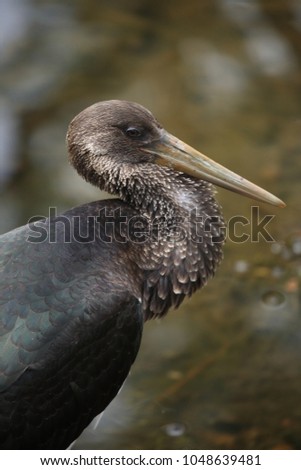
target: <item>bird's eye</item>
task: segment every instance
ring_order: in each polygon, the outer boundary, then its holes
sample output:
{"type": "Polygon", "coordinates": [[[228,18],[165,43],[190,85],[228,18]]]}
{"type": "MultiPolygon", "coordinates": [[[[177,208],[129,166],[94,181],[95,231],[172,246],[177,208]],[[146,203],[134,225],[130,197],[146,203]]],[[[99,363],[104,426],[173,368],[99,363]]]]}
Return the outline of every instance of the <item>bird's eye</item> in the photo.
{"type": "Polygon", "coordinates": [[[133,138],[140,138],[142,135],[142,131],[140,129],[130,126],[132,127],[128,127],[125,132],[128,137],[133,138]]]}

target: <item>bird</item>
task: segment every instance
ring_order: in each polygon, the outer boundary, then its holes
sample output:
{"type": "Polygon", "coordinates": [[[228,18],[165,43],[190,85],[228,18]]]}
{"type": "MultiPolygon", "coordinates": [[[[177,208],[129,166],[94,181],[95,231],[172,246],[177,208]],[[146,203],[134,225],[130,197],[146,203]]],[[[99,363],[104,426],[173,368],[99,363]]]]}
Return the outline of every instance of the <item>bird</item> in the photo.
{"type": "Polygon", "coordinates": [[[137,103],[121,100],[108,100],[93,104],[81,112],[71,121],[67,134],[68,153],[71,164],[87,182],[115,196],[116,198],[91,202],[43,219],[35,220],[0,236],[0,449],[65,449],[74,441],[93,419],[109,405],[123,384],[138,353],[144,324],[149,319],[163,317],[169,309],[178,307],[184,299],[205,285],[214,274],[221,261],[225,234],[225,224],[220,206],[215,197],[214,184],[275,206],[285,206],[280,199],[215,162],[166,131],[149,110],[137,103]]]}

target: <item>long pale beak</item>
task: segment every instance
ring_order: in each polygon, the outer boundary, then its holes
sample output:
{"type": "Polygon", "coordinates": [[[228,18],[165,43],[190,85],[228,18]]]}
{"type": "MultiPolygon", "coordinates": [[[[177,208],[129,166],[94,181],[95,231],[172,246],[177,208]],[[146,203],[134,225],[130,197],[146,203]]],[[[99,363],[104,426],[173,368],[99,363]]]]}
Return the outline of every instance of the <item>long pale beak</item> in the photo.
{"type": "Polygon", "coordinates": [[[259,201],[281,207],[285,207],[285,203],[277,197],[212,160],[167,132],[164,131],[162,137],[158,140],[144,146],[143,150],[156,156],[155,162],[163,166],[170,166],[176,170],[210,182],[216,185],[259,201]]]}

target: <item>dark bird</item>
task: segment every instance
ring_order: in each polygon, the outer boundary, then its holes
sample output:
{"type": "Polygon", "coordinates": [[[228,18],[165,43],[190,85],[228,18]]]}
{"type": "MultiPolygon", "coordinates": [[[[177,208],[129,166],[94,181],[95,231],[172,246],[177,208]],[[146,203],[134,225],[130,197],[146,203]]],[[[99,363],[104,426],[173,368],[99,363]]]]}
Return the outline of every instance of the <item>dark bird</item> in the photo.
{"type": "Polygon", "coordinates": [[[149,111],[135,103],[114,100],[97,103],[82,112],[71,121],[67,137],[70,160],[76,169],[87,181],[118,197],[114,199],[93,202],[71,209],[63,214],[27,224],[0,237],[0,448],[5,449],[64,449],[76,438],[95,416],[107,407],[125,380],[138,352],[144,321],[151,318],[164,316],[170,307],[178,307],[183,300],[205,284],[214,274],[221,260],[224,237],[224,222],[211,183],[268,203],[283,206],[282,201],[211,160],[165,131],[149,111]]]}

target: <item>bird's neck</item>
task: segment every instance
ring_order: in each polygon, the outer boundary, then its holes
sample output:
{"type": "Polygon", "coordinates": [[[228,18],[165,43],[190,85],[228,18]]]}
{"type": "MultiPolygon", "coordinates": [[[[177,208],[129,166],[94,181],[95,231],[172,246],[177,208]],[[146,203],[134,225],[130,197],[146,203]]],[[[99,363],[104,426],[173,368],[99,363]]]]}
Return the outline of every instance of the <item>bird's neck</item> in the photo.
{"type": "Polygon", "coordinates": [[[135,259],[142,274],[142,300],[145,312],[146,318],[164,315],[171,306],[177,307],[181,303],[185,296],[189,296],[196,290],[206,284],[207,280],[213,276],[222,257],[222,247],[224,239],[224,223],[220,207],[216,201],[210,183],[193,179],[183,174],[175,172],[167,168],[158,167],[154,172],[154,164],[149,167],[145,166],[143,173],[132,174],[130,179],[127,175],[120,175],[115,181],[114,191],[125,202],[136,209],[147,223],[147,233],[142,229],[144,236],[143,243],[139,243],[140,257],[135,259]]]}
{"type": "Polygon", "coordinates": [[[99,174],[92,167],[88,168],[77,158],[77,170],[90,182],[110,193],[117,196],[133,209],[143,220],[137,220],[138,227],[132,224],[131,244],[132,262],[137,265],[140,276],[140,294],[146,318],[164,315],[172,305],[177,308],[186,296],[190,296],[193,292],[205,285],[208,279],[213,276],[222,258],[222,247],[224,240],[224,223],[220,207],[215,199],[211,185],[207,182],[194,179],[184,174],[176,172],[169,168],[153,165],[119,165],[115,166],[107,158],[99,174]],[[139,239],[142,230],[143,236],[139,239]]]}

